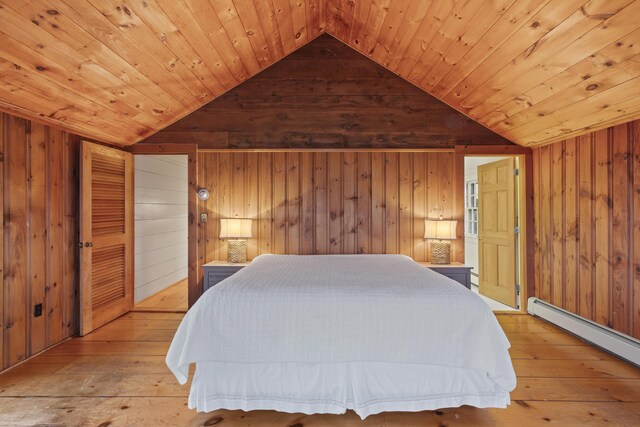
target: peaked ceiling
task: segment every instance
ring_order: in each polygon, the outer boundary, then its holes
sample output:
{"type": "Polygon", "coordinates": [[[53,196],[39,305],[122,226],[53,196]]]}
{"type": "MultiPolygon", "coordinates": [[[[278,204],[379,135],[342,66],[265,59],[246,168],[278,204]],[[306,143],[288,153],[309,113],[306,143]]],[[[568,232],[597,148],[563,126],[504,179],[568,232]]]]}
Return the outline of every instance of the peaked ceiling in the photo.
{"type": "Polygon", "coordinates": [[[640,0],[359,0],[4,0],[0,4],[0,110],[56,125],[84,136],[122,145],[134,144],[193,111],[287,55],[325,31],[492,130],[521,145],[540,145],[640,117],[640,0]]]}

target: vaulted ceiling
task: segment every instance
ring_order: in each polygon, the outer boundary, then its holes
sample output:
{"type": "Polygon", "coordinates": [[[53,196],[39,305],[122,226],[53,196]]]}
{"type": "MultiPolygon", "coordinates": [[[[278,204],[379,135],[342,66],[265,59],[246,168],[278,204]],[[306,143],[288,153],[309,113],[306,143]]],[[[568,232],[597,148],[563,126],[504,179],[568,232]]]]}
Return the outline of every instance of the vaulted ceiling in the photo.
{"type": "Polygon", "coordinates": [[[0,0],[0,110],[55,125],[85,136],[122,145],[134,144],[193,111],[325,32],[335,37],[482,124],[520,145],[540,145],[640,117],[640,0],[358,0],[0,0]]]}

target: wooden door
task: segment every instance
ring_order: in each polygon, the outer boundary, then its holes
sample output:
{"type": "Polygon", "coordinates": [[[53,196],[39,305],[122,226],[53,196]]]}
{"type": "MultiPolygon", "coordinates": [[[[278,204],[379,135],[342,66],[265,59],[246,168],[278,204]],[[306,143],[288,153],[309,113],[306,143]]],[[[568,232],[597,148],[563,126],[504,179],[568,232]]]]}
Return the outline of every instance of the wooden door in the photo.
{"type": "Polygon", "coordinates": [[[481,294],[507,305],[515,308],[517,304],[516,275],[517,250],[515,229],[516,225],[515,173],[515,161],[513,157],[479,166],[477,171],[478,179],[478,258],[479,290],[481,294]]]}
{"type": "Polygon", "coordinates": [[[83,141],[81,148],[80,235],[81,248],[80,253],[80,334],[84,335],[132,309],[133,301],[133,161],[130,153],[83,141]]]}

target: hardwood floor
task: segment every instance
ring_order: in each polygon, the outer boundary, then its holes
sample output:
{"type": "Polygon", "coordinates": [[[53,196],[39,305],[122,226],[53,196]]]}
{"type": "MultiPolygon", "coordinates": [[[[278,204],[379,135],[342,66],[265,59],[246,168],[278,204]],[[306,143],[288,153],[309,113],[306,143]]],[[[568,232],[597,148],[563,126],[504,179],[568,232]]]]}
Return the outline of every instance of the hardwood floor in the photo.
{"type": "Polygon", "coordinates": [[[185,279],[150,297],[142,301],[135,305],[134,311],[146,311],[169,312],[186,312],[188,308],[188,283],[186,277],[185,279]]]}
{"type": "Polygon", "coordinates": [[[165,365],[164,358],[174,333],[183,315],[179,313],[132,312],[82,338],[73,338],[5,373],[0,376],[0,426],[62,425],[67,426],[283,426],[340,426],[511,425],[524,426],[547,425],[640,425],[640,370],[593,347],[545,322],[527,315],[511,314],[496,314],[512,344],[511,355],[518,378],[518,387],[512,394],[512,404],[506,410],[465,407],[415,413],[388,413],[371,416],[362,422],[351,410],[344,415],[317,415],[289,414],[270,411],[219,411],[199,414],[187,408],[188,385],[180,386],[165,365]]]}

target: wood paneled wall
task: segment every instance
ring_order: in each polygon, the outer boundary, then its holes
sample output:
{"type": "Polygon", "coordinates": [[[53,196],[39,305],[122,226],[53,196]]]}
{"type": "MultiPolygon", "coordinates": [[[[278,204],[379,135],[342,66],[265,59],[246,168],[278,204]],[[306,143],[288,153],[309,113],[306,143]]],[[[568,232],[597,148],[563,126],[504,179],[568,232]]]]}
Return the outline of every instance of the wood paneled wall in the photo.
{"type": "Polygon", "coordinates": [[[534,150],[535,239],[535,294],[540,298],[621,332],[640,338],[640,121],[635,121],[567,140],[534,150]]]}
{"type": "Polygon", "coordinates": [[[78,261],[77,257],[78,235],[78,157],[79,137],[41,124],[0,113],[0,174],[3,179],[1,190],[4,225],[2,229],[3,253],[3,285],[0,294],[0,349],[1,369],[6,368],[76,333],[78,326],[78,261]],[[43,304],[42,316],[34,317],[35,304],[43,304]]]}
{"type": "Polygon", "coordinates": [[[211,191],[211,197],[205,202],[200,202],[200,212],[208,213],[208,222],[199,226],[199,263],[226,259],[226,245],[219,237],[219,218],[238,217],[253,218],[253,236],[248,245],[248,258],[264,253],[295,254],[400,253],[411,256],[418,261],[429,261],[428,248],[424,239],[424,218],[459,219],[459,237],[452,247],[454,261],[463,261],[463,157],[452,152],[269,152],[252,153],[234,152],[205,152],[198,155],[198,183],[211,191]]]}
{"type": "Polygon", "coordinates": [[[144,141],[151,143],[197,143],[200,148],[344,148],[452,148],[457,144],[512,144],[505,139],[482,126],[411,84],[329,35],[323,35],[247,81],[144,141]]]}

